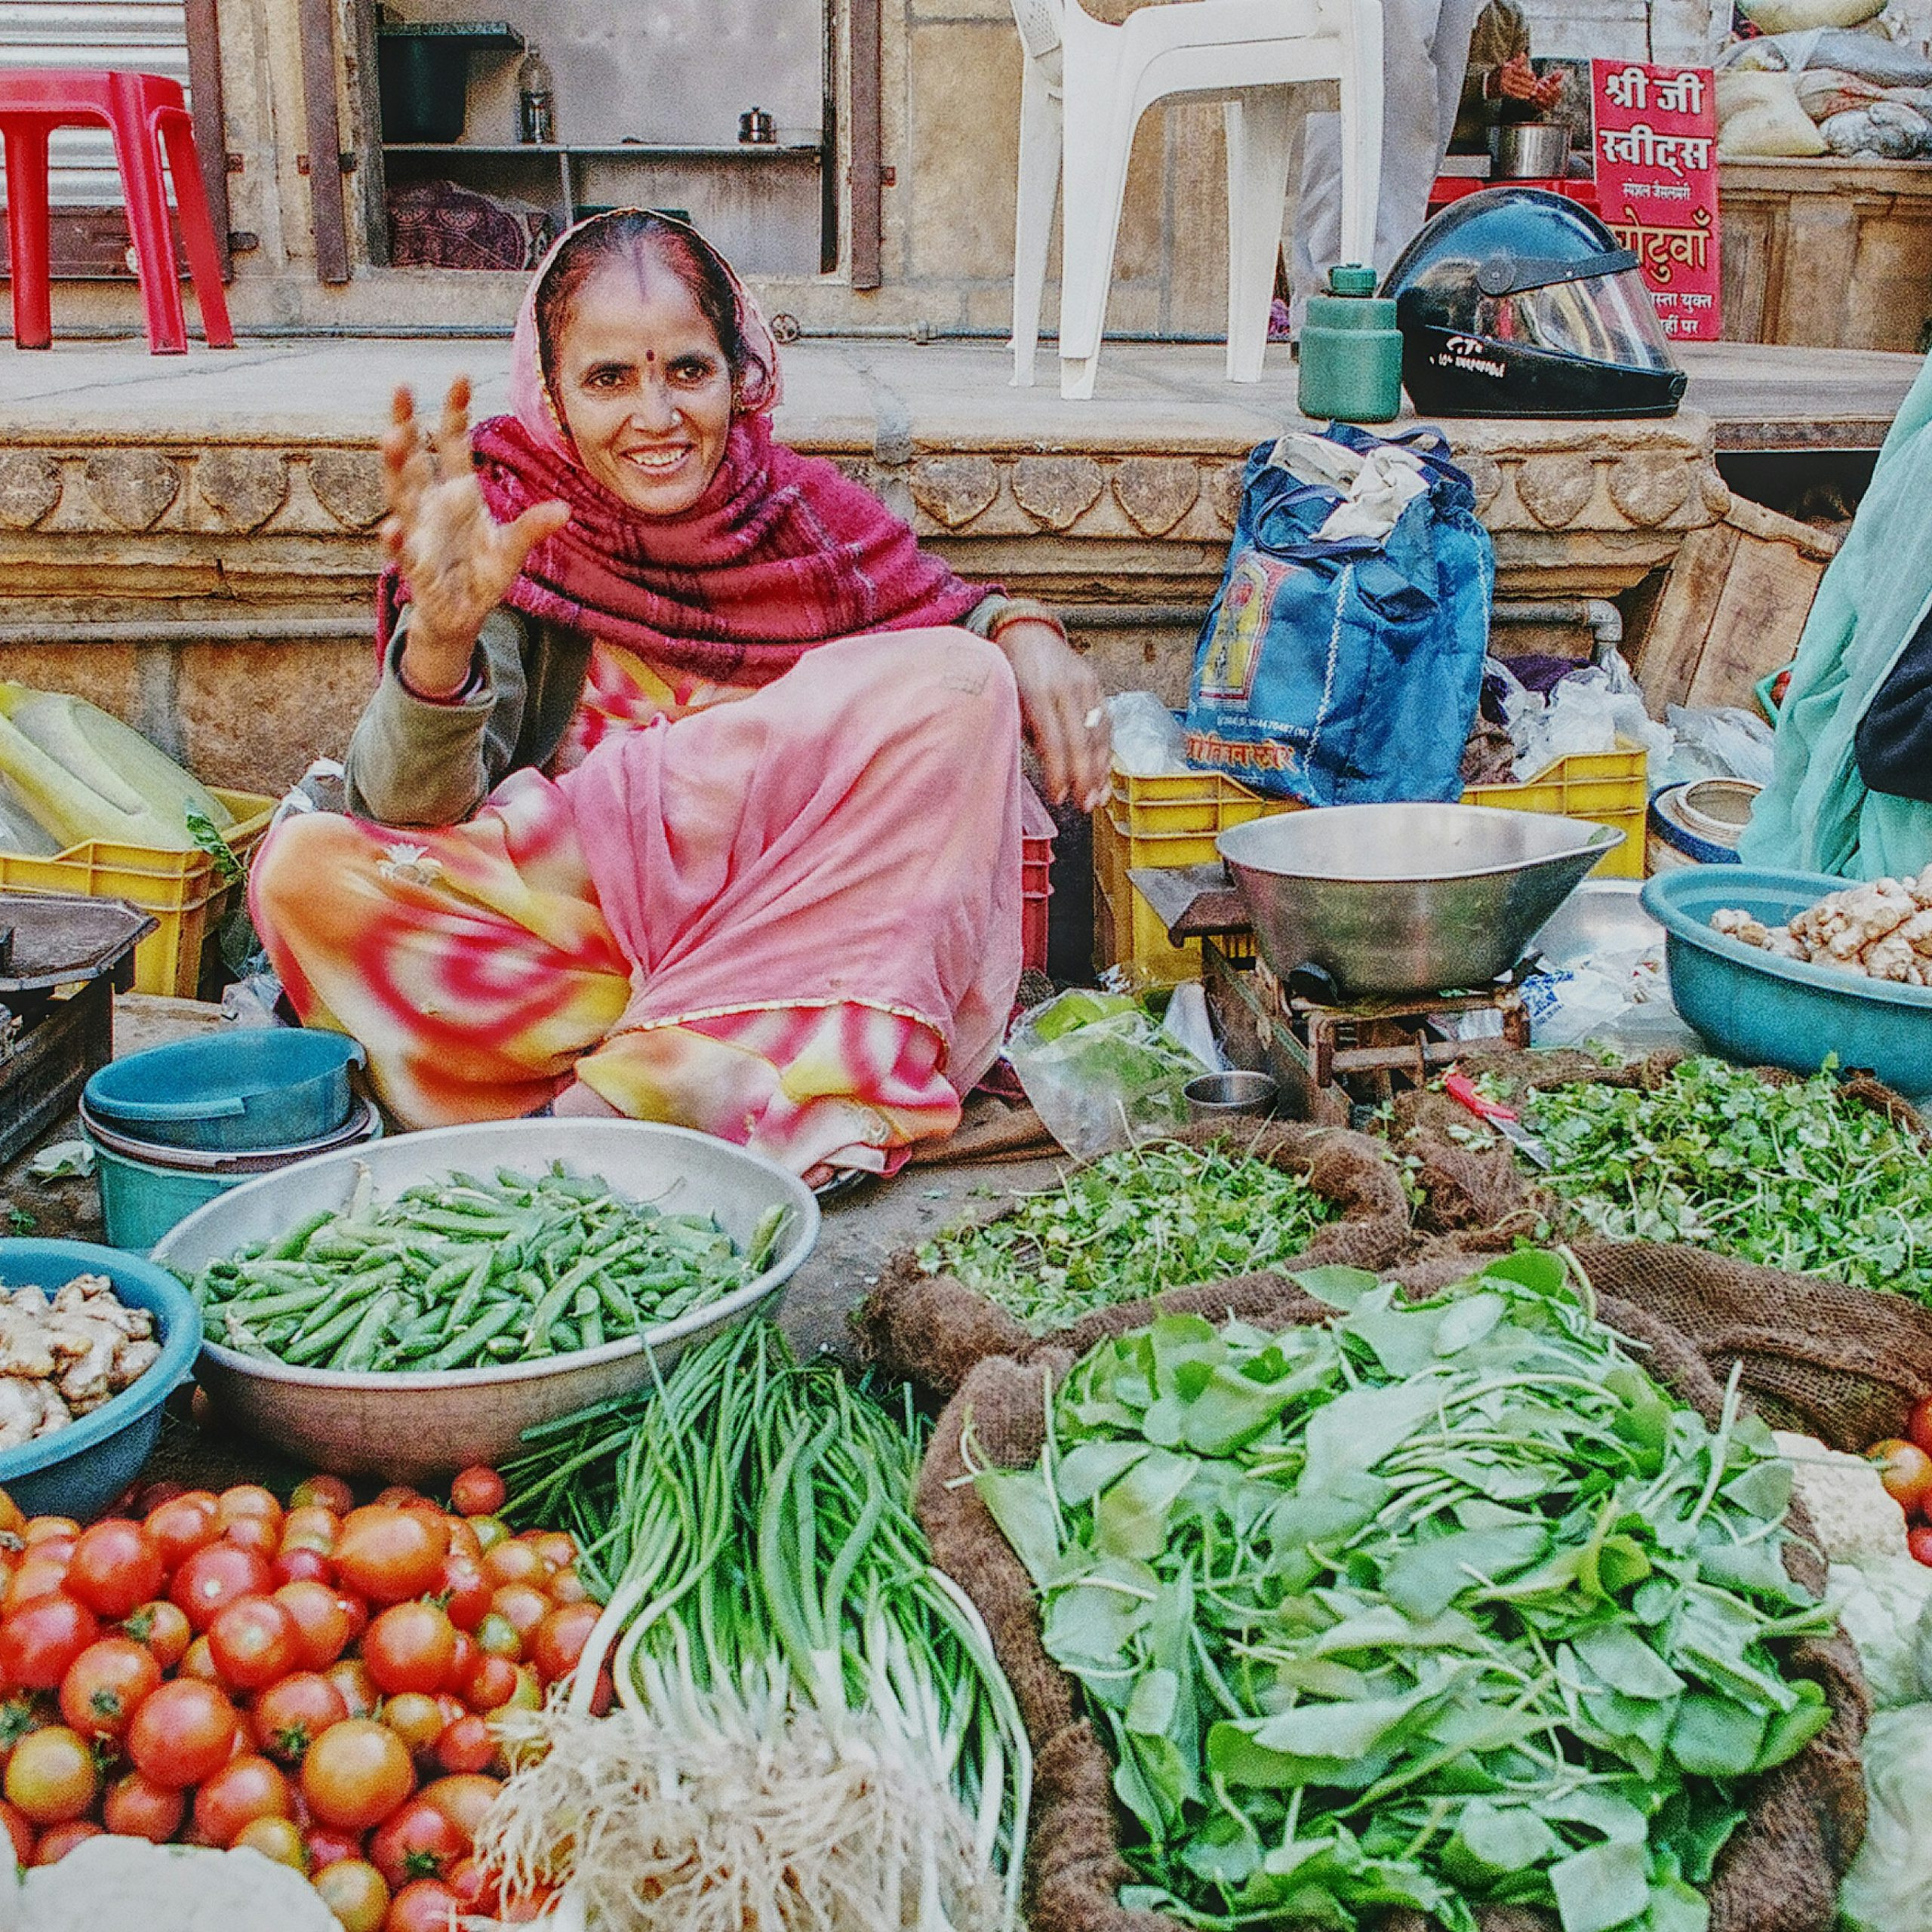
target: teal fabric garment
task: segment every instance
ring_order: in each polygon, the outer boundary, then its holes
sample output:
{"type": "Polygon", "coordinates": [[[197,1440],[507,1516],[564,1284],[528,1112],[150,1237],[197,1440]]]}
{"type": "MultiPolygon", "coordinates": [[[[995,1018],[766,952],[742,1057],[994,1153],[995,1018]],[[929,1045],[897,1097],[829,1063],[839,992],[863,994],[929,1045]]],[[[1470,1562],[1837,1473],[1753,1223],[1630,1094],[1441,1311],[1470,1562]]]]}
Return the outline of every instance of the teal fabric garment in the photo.
{"type": "Polygon", "coordinates": [[[1868,789],[1860,774],[1854,743],[1859,723],[1932,605],[1932,358],[1928,359],[1897,414],[1845,544],[1827,568],[1806,625],[1776,731],[1773,781],[1759,798],[1738,848],[1743,863],[1865,879],[1915,874],[1932,862],[1932,806],[1868,789]]]}

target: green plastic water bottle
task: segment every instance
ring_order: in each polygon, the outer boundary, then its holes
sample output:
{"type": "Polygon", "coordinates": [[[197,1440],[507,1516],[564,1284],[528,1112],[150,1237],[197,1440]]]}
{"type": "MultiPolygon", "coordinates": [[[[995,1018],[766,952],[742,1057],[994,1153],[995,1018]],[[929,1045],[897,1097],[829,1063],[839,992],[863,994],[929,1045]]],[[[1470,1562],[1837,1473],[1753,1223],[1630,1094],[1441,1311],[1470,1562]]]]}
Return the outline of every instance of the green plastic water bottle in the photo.
{"type": "Polygon", "coordinates": [[[1367,423],[1388,423],[1398,415],[1401,405],[1401,336],[1396,325],[1396,303],[1375,297],[1376,274],[1367,265],[1344,264],[1330,269],[1330,294],[1311,296],[1300,339],[1298,408],[1306,418],[1367,423]]]}

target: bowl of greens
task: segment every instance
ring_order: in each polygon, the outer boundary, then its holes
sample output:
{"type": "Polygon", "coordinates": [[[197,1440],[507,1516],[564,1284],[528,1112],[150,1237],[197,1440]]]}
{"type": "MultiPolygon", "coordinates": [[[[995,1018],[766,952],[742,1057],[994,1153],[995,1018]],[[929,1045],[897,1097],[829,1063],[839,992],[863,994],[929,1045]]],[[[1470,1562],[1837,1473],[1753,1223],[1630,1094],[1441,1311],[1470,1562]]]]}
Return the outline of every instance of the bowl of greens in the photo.
{"type": "Polygon", "coordinates": [[[436,1129],[316,1157],[223,1193],[171,1230],[152,1257],[190,1285],[206,1331],[196,1377],[224,1418],[323,1469],[412,1480],[508,1456],[525,1429],[631,1390],[668,1366],[691,1342],[774,1309],[785,1284],[812,1249],[820,1224],[817,1203],[799,1179],[764,1158],[708,1136],[666,1125],[619,1120],[538,1119],[436,1129]]]}

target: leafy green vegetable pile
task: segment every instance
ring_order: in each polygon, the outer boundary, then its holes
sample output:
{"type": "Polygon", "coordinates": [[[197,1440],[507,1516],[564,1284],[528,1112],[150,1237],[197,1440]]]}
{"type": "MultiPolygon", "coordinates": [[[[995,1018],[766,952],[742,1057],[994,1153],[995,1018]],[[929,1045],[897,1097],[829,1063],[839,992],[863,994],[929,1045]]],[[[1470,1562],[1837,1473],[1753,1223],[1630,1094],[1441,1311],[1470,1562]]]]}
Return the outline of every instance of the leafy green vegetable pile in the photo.
{"type": "Polygon", "coordinates": [[[238,1351],[294,1364],[351,1371],[444,1372],[587,1349],[645,1331],[734,1291],[764,1269],[783,1230],[784,1210],[769,1214],[743,1256],[709,1216],[669,1214],[620,1198],[603,1181],[572,1176],[556,1163],[540,1177],[501,1168],[493,1182],[461,1174],[408,1188],[389,1202],[374,1201],[366,1168],[346,1209],[313,1214],[273,1244],[256,1244],[206,1266],[190,1285],[213,1339],[238,1351]]]}
{"type": "Polygon", "coordinates": [[[1932,1157],[1913,1136],[1845,1094],[1830,1072],[1779,1088],[1724,1061],[1703,1057],[1683,1061],[1654,1093],[1586,1083],[1537,1091],[1531,1103],[1531,1124],[1545,1140],[1553,1162],[1546,1183],[1607,1238],[1681,1241],[1756,1263],[1932,1300],[1932,1157]]]}
{"type": "Polygon", "coordinates": [[[1791,1472],[1731,1387],[1715,1430],[1670,1398],[1589,1314],[1561,1257],[1522,1252],[1430,1301],[1409,1305],[1358,1270],[1322,1269],[1297,1278],[1347,1312],[1332,1324],[1269,1334],[1175,1315],[1090,1351],[1058,1392],[1038,1466],[979,1472],[980,1491],[1041,1592],[1046,1649],[1081,1681],[1111,1736],[1117,1793],[1137,1826],[1124,1850],[1141,1879],[1122,1899],[1211,1929],[1282,1919],[1346,1928],[1406,1904],[1468,1932],[1486,1900],[1555,1908],[1565,1932],[1700,1932],[1708,1915],[1699,1887],[1743,1813],[1746,1778],[1793,1756],[1829,1720],[1821,1690],[1783,1675],[1773,1641],[1829,1629],[1830,1617],[1786,1575],[1780,1554],[1791,1472]]]}
{"type": "Polygon", "coordinates": [[[1266,1267],[1303,1252],[1315,1231],[1339,1212],[1302,1177],[1257,1159],[1163,1142],[1107,1155],[1069,1174],[1059,1187],[1020,1198],[1013,1213],[982,1227],[952,1231],[921,1247],[918,1260],[929,1274],[946,1270],[1041,1334],[1069,1324],[1093,1309],[1266,1267]]]}

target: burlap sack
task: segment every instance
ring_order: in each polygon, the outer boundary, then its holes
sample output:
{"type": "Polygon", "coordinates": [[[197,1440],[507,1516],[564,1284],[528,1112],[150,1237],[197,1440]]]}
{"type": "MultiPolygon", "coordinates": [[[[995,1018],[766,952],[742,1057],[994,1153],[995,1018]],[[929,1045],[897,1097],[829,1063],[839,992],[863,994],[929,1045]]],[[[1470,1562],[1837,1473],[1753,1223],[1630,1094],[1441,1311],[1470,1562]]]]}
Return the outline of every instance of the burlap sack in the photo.
{"type": "MultiPolygon", "coordinates": [[[[1027,1362],[993,1357],[974,1366],[944,1412],[922,1466],[916,1504],[937,1561],[968,1591],[980,1610],[1026,1722],[1035,1755],[1035,1804],[1027,1855],[1027,1919],[1032,1932],[1183,1932],[1167,1915],[1124,1910],[1116,1894],[1131,1875],[1121,1854],[1108,1758],[1099,1734],[1081,1713],[1078,1687],[1045,1654],[1031,1581],[968,1481],[960,1438],[970,1423],[974,1462],[1019,1468],[1037,1460],[1044,1432],[1044,1377],[1058,1382],[1077,1358],[1072,1349],[1043,1343],[1027,1362]]],[[[1865,1798],[1859,1750],[1869,1708],[1854,1651],[1841,1633],[1792,1647],[1789,1668],[1820,1683],[1834,1711],[1831,1724],[1802,1754],[1759,1783],[1749,1818],[1727,1846],[1709,1890],[1712,1932],[1826,1932],[1835,1920],[1837,1883],[1863,1838],[1865,1798]]],[[[1709,1420],[1716,1420],[1722,1392],[1695,1349],[1644,1308],[1614,1295],[1601,1294],[1601,1316],[1638,1345],[1651,1371],[1709,1420]]],[[[1192,1292],[1189,1300],[1266,1327],[1327,1320],[1334,1312],[1278,1275],[1260,1275],[1192,1292]]],[[[1787,1562],[1794,1576],[1818,1590],[1825,1581],[1801,1510],[1795,1504],[1787,1562]]],[[[1483,1913],[1483,1932],[1549,1932],[1553,1921],[1544,1914],[1512,1907],[1483,1913]]],[[[1085,1325],[1094,1335],[1126,1331],[1150,1318],[1154,1305],[1145,1302],[1108,1311],[1085,1325]]],[[[1424,1932],[1418,1915],[1405,1911],[1389,1915],[1384,1932],[1424,1932]]],[[[1651,1279],[1656,1266],[1635,1257],[1631,1276],[1651,1279]]],[[[1616,1270],[1594,1257],[1605,1278],[1616,1270]]]]}
{"type": "MultiPolygon", "coordinates": [[[[1198,1148],[1217,1143],[1307,1177],[1314,1191],[1340,1209],[1340,1218],[1318,1230],[1305,1252],[1285,1266],[1290,1269],[1337,1263],[1377,1269],[1391,1266],[1404,1252],[1411,1238],[1409,1200],[1384,1143],[1350,1131],[1284,1122],[1232,1127],[1203,1124],[1177,1129],[1170,1138],[1198,1148]]],[[[1026,1357],[1037,1345],[1025,1325],[949,1274],[928,1275],[909,1247],[890,1257],[875,1290],[853,1314],[852,1324],[861,1357],[890,1380],[906,1381],[941,1401],[952,1395],[977,1363],[990,1356],[1026,1357]]],[[[1014,1211],[1011,1201],[983,1217],[989,1224],[1014,1211]]]]}

